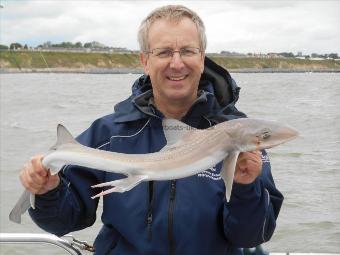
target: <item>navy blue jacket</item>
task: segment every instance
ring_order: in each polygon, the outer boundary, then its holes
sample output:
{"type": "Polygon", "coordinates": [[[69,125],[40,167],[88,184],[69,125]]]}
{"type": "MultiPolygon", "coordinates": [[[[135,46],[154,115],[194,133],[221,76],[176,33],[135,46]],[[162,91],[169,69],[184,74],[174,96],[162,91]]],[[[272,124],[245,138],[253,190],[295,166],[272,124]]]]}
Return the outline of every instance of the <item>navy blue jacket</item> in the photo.
{"type": "MultiPolygon", "coordinates": [[[[283,198],[281,194],[275,187],[267,155],[263,151],[263,172],[252,184],[245,185],[234,183],[230,202],[225,202],[225,187],[220,175],[221,163],[197,175],[177,180],[143,182],[126,193],[114,193],[104,196],[102,218],[103,226],[94,243],[96,254],[135,254],[186,254],[204,255],[213,254],[228,254],[235,253],[238,247],[253,247],[270,239],[273,233],[283,198]]],[[[82,144],[103,150],[127,153],[147,153],[159,151],[166,143],[161,123],[163,115],[152,105],[152,93],[150,78],[142,75],[132,87],[132,95],[127,99],[117,104],[114,113],[96,120],[88,129],[77,138],[82,144]]],[[[76,166],[68,166],[60,173],[61,183],[57,188],[36,198],[36,210],[29,210],[32,219],[43,229],[59,236],[91,226],[95,222],[98,199],[90,198],[101,190],[91,189],[92,185],[125,177],[118,174],[90,169],[80,169],[76,166]]],[[[201,78],[198,98],[182,121],[194,127],[203,129],[220,122],[246,116],[234,107],[238,98],[239,90],[227,71],[206,58],[204,73],[201,78]]]]}

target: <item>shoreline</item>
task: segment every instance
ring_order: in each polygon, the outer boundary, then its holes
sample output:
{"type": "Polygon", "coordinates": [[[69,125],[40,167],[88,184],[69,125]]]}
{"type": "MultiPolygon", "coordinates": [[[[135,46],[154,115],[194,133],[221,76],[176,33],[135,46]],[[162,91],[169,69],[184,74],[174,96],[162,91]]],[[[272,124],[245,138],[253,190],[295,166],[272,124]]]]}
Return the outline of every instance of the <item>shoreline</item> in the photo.
{"type": "MultiPolygon", "coordinates": [[[[19,68],[0,68],[0,74],[30,73],[68,73],[91,74],[143,74],[143,69],[139,68],[19,68]]],[[[251,68],[243,68],[241,69],[226,69],[231,73],[340,73],[340,69],[285,69],[265,68],[261,69],[251,68]]]]}
{"type": "MultiPolygon", "coordinates": [[[[0,52],[0,73],[78,73],[101,74],[123,74],[128,73],[139,74],[143,73],[143,68],[140,62],[139,55],[131,53],[127,54],[111,53],[113,54],[103,53],[81,53],[59,52],[37,52],[23,51],[19,52],[15,51],[0,52]]],[[[241,58],[221,56],[209,56],[215,63],[225,68],[232,73],[289,73],[324,72],[340,72],[340,62],[333,60],[324,60],[322,61],[291,58],[251,58],[249,57],[241,58]]]]}

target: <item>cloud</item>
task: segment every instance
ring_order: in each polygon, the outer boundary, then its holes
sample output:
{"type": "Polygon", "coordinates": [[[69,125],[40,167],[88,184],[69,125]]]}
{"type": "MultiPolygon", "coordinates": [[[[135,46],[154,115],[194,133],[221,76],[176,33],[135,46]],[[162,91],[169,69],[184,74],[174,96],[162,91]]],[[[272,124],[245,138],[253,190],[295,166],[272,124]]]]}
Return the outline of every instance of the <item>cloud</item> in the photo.
{"type": "Polygon", "coordinates": [[[111,46],[138,49],[136,34],[139,25],[142,20],[151,10],[162,5],[173,3],[183,4],[196,11],[205,22],[208,39],[208,52],[217,52],[224,50],[247,52],[299,51],[324,53],[335,52],[340,53],[340,40],[337,27],[340,22],[340,18],[336,11],[340,9],[340,2],[334,1],[174,1],[63,1],[49,1],[28,0],[24,1],[2,1],[0,29],[0,43],[8,45],[12,42],[27,43],[34,46],[47,41],[58,42],[67,41],[78,42],[98,41],[111,46]]]}
{"type": "Polygon", "coordinates": [[[263,1],[255,8],[240,8],[244,3],[243,1],[236,3],[232,2],[227,5],[220,5],[220,9],[215,15],[211,16],[207,19],[208,49],[218,49],[222,48],[232,51],[250,52],[289,51],[295,52],[303,50],[307,53],[315,52],[326,53],[331,51],[336,52],[340,52],[340,43],[336,27],[340,22],[339,17],[336,13],[340,6],[337,2],[304,2],[290,3],[286,5],[274,4],[261,9],[260,7],[269,1],[263,1]],[[319,40],[321,37],[331,39],[331,41],[319,40]]]}
{"type": "Polygon", "coordinates": [[[299,5],[299,1],[292,1],[288,0],[284,1],[270,1],[272,0],[253,1],[247,0],[249,1],[235,1],[234,4],[235,6],[239,6],[239,8],[243,8],[255,10],[265,10],[272,9],[270,10],[277,9],[283,10],[281,9],[285,8],[294,8],[298,6],[299,5]]]}

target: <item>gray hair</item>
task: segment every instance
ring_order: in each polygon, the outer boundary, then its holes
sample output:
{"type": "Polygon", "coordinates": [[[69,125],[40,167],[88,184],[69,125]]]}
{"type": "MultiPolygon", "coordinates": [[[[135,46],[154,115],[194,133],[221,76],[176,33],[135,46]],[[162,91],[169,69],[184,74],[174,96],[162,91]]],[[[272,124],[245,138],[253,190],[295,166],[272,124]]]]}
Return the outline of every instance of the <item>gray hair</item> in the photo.
{"type": "Polygon", "coordinates": [[[203,22],[199,16],[195,12],[184,6],[180,5],[167,5],[156,9],[149,14],[142,22],[139,28],[138,33],[138,40],[140,47],[141,51],[145,52],[149,51],[148,39],[148,35],[150,27],[156,20],[163,19],[167,19],[173,21],[179,21],[186,17],[192,20],[196,26],[199,34],[200,46],[201,50],[205,51],[207,43],[207,40],[205,32],[205,27],[203,22]]]}

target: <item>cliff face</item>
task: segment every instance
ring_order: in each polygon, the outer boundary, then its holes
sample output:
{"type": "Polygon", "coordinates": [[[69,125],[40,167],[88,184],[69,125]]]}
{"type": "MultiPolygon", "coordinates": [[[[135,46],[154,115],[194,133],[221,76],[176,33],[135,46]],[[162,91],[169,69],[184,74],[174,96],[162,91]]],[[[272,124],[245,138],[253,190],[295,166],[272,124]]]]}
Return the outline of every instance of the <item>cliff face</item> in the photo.
{"type": "Polygon", "coordinates": [[[101,68],[136,68],[140,67],[138,55],[136,54],[118,54],[96,53],[77,53],[55,52],[32,52],[28,51],[14,52],[4,51],[0,53],[0,68],[31,68],[29,69],[38,68],[70,68],[74,69],[101,68]]]}
{"type": "MultiPolygon", "coordinates": [[[[25,70],[61,70],[66,71],[81,70],[85,71],[91,69],[117,69],[142,70],[139,60],[139,55],[130,53],[121,54],[117,53],[110,54],[106,53],[75,53],[59,52],[15,51],[0,51],[0,68],[4,70],[8,69],[25,70]]],[[[311,60],[304,60],[292,58],[240,58],[234,57],[212,56],[211,58],[222,66],[232,71],[335,71],[340,72],[340,61],[330,60],[315,61],[311,60]]]]}
{"type": "Polygon", "coordinates": [[[300,71],[325,71],[330,70],[336,71],[336,70],[340,71],[340,61],[330,60],[307,60],[291,58],[241,58],[213,57],[212,59],[217,63],[231,70],[250,69],[264,70],[269,69],[273,70],[300,71]]]}

